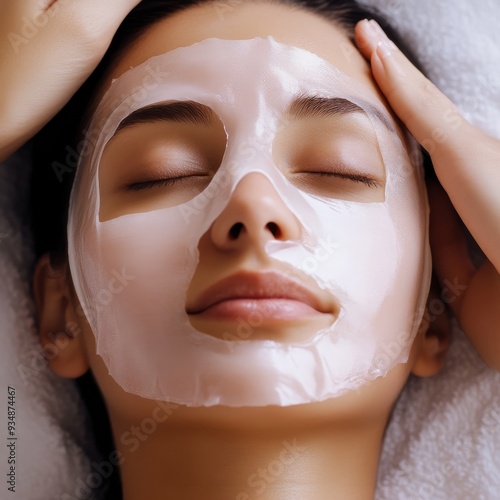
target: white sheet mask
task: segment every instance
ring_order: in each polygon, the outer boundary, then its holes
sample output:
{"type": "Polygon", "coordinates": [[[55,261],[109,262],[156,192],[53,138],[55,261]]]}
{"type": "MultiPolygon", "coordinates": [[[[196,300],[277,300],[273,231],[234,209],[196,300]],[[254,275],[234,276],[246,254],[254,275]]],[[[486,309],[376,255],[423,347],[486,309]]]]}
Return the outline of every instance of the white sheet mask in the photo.
{"type": "Polygon", "coordinates": [[[97,349],[113,378],[125,391],[147,398],[195,406],[236,406],[295,405],[337,397],[387,373],[398,364],[406,362],[421,319],[429,287],[431,267],[428,240],[428,210],[421,167],[412,165],[406,148],[391,127],[396,126],[373,91],[313,54],[267,38],[236,41],[211,39],[152,58],[116,79],[98,106],[89,129],[99,136],[90,153],[79,164],[70,204],[68,232],[70,267],[76,291],[95,336],[97,349]],[[266,177],[279,198],[300,224],[301,236],[293,240],[271,239],[264,248],[272,268],[293,278],[306,276],[337,301],[340,308],[334,323],[297,342],[252,339],[252,334],[220,339],[192,327],[186,309],[186,293],[199,263],[198,243],[228,205],[241,180],[256,173],[266,177]],[[193,101],[209,107],[222,121],[228,140],[223,161],[207,188],[193,198],[176,205],[100,220],[99,166],[106,147],[122,120],[138,109],[158,102],[193,101]],[[361,202],[307,193],[296,186],[275,164],[275,138],[287,128],[286,112],[297,95],[347,99],[363,109],[376,136],[386,173],[385,200],[378,202],[361,202]]]}

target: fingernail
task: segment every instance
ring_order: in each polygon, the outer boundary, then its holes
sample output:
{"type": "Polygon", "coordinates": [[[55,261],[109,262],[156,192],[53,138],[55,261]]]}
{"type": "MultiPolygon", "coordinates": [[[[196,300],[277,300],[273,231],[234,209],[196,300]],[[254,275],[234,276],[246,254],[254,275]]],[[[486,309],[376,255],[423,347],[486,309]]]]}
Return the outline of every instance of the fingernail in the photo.
{"type": "Polygon", "coordinates": [[[397,46],[388,38],[386,34],[380,26],[375,20],[370,20],[369,22],[371,30],[375,33],[377,37],[380,42],[384,42],[386,43],[389,50],[396,50],[397,46]]]}
{"type": "Polygon", "coordinates": [[[387,58],[387,57],[391,56],[392,52],[391,49],[386,41],[379,41],[377,44],[377,52],[380,58],[383,59],[387,58]]]}
{"type": "Polygon", "coordinates": [[[393,54],[392,47],[385,41],[379,41],[377,44],[376,51],[380,59],[384,61],[384,65],[391,68],[398,75],[401,77],[406,77],[406,72],[397,61],[395,57],[391,57],[393,54]]]}
{"type": "Polygon", "coordinates": [[[364,19],[362,22],[362,25],[366,35],[370,38],[373,39],[373,38],[377,38],[377,32],[368,19],[364,19]]]}
{"type": "Polygon", "coordinates": [[[376,32],[380,39],[386,37],[386,34],[378,23],[378,22],[372,19],[370,22],[372,29],[376,32]]]}

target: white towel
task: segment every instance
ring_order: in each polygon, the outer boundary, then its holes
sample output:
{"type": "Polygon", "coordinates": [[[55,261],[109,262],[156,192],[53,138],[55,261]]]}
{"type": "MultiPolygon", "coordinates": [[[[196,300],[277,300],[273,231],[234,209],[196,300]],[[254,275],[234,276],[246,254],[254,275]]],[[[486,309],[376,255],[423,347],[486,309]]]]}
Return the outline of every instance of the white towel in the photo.
{"type": "MultiPolygon", "coordinates": [[[[377,496],[379,500],[413,499],[436,500],[500,500],[500,375],[486,367],[462,332],[455,327],[453,341],[444,370],[440,375],[431,379],[412,379],[399,400],[386,435],[379,477],[377,496]]],[[[467,0],[365,0],[366,4],[376,6],[398,30],[420,60],[428,76],[457,104],[468,119],[491,134],[500,137],[500,2],[493,0],[474,2],[467,0]]]]}
{"type": "MultiPolygon", "coordinates": [[[[80,400],[72,383],[53,376],[43,363],[33,325],[33,307],[29,297],[29,275],[32,264],[31,244],[26,225],[28,170],[25,150],[0,168],[0,311],[0,378],[2,385],[0,425],[4,436],[7,428],[7,385],[16,388],[17,478],[17,497],[6,490],[7,450],[2,437],[0,457],[2,480],[0,499],[16,498],[31,500],[59,499],[64,494],[74,495],[79,482],[85,480],[88,469],[86,426],[80,400]]],[[[443,374],[431,379],[412,379],[399,400],[386,436],[379,476],[378,500],[414,499],[435,500],[499,500],[500,495],[500,375],[487,368],[460,331],[457,329],[443,374]]],[[[458,104],[469,119],[500,138],[500,2],[489,0],[473,3],[466,0],[365,0],[386,14],[417,54],[429,76],[458,104]]]]}

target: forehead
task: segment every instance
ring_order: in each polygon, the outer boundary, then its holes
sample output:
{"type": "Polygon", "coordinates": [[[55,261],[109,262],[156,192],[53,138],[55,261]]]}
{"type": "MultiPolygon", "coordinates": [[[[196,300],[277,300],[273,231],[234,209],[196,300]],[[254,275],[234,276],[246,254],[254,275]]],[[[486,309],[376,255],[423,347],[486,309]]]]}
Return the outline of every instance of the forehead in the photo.
{"type": "Polygon", "coordinates": [[[235,40],[272,37],[279,42],[308,50],[329,62],[348,75],[371,87],[383,102],[382,97],[374,83],[369,66],[354,46],[344,30],[331,21],[313,12],[289,6],[259,2],[235,2],[231,5],[220,2],[210,2],[197,6],[188,8],[155,23],[138,39],[129,48],[115,64],[103,88],[107,88],[112,79],[117,78],[127,70],[142,63],[151,57],[171,51],[179,47],[188,46],[208,38],[235,40]]]}
{"type": "Polygon", "coordinates": [[[131,69],[140,65],[152,57],[167,53],[181,47],[187,47],[209,38],[240,40],[271,37],[280,43],[304,49],[318,56],[361,84],[369,91],[393,119],[396,125],[396,133],[405,145],[407,139],[402,131],[403,127],[374,81],[370,66],[355,46],[345,29],[330,19],[304,8],[258,0],[250,2],[208,2],[182,10],[153,24],[123,52],[110,68],[96,97],[98,101],[102,98],[112,81],[131,69]]]}
{"type": "Polygon", "coordinates": [[[397,129],[379,101],[374,88],[343,72],[337,66],[309,51],[292,45],[285,45],[270,37],[238,40],[214,38],[202,40],[187,47],[181,46],[146,60],[117,78],[101,103],[95,118],[103,121],[112,114],[116,120],[120,115],[122,120],[118,127],[118,132],[129,120],[132,124],[161,120],[165,118],[177,120],[180,104],[183,117],[198,118],[204,107],[195,105],[195,101],[220,112],[220,118],[229,120],[226,124],[234,122],[235,110],[239,117],[244,110],[245,123],[268,125],[283,114],[294,117],[321,117],[367,111],[393,133],[397,133],[397,129]],[[171,106],[177,109],[172,116],[171,106]],[[187,103],[181,101],[192,101],[187,109],[187,103]]]}

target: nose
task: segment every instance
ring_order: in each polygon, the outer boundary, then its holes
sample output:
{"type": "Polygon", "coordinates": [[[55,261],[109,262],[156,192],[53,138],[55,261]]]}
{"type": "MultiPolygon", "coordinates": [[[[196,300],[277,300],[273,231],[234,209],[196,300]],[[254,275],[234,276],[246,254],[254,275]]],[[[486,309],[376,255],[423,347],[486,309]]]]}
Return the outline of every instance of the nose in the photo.
{"type": "Polygon", "coordinates": [[[271,239],[280,240],[296,240],[300,237],[301,225],[297,218],[287,207],[271,183],[262,173],[251,173],[244,177],[237,185],[228,204],[212,225],[210,233],[213,244],[221,250],[235,250],[244,248],[250,245],[262,246],[271,239]]]}

